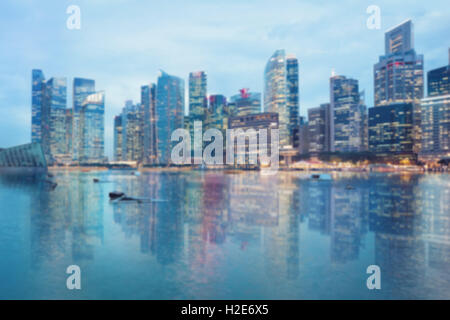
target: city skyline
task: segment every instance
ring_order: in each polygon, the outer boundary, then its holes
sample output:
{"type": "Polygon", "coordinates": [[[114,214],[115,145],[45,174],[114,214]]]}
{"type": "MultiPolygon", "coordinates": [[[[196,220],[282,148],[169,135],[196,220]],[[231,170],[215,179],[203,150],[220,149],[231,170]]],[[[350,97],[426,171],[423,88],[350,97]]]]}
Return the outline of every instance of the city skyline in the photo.
{"type": "MultiPolygon", "coordinates": [[[[388,27],[395,25],[410,17],[415,25],[415,47],[417,52],[424,55],[425,72],[446,65],[448,44],[435,41],[449,28],[445,12],[438,10],[438,6],[414,4],[409,8],[380,3],[382,23],[380,30],[368,30],[365,23],[368,15],[365,11],[368,5],[362,5],[351,11],[355,19],[347,25],[343,24],[344,19],[334,12],[325,12],[333,7],[341,13],[345,6],[326,5],[323,10],[312,4],[305,5],[306,12],[313,16],[304,23],[298,19],[291,23],[282,23],[275,17],[267,28],[257,29],[257,36],[249,42],[244,38],[249,37],[250,28],[240,38],[226,38],[231,34],[236,34],[236,30],[223,29],[223,33],[216,33],[217,39],[225,38],[220,47],[232,48],[235,55],[228,59],[220,54],[215,55],[215,48],[195,59],[176,50],[163,59],[155,59],[150,63],[143,63],[142,58],[146,56],[151,57],[165,46],[164,41],[144,46],[148,51],[140,50],[129,59],[122,57],[115,69],[105,67],[116,55],[104,56],[104,62],[96,67],[86,60],[92,56],[96,59],[112,45],[110,37],[104,37],[105,42],[93,47],[91,56],[75,51],[77,58],[65,50],[70,48],[67,41],[92,41],[92,36],[88,36],[88,32],[104,32],[89,18],[92,11],[99,13],[100,8],[106,9],[103,15],[116,15],[115,4],[94,6],[80,1],[82,16],[81,31],[72,31],[65,29],[65,4],[57,5],[46,13],[44,4],[32,14],[27,10],[20,13],[17,8],[7,5],[3,14],[10,12],[16,17],[29,15],[31,20],[61,11],[59,19],[52,19],[44,26],[45,30],[61,19],[61,31],[48,30],[48,36],[59,35],[54,39],[61,40],[62,59],[56,59],[55,45],[46,47],[34,41],[30,41],[35,50],[29,52],[19,51],[13,59],[10,52],[2,54],[4,58],[16,61],[22,58],[20,67],[13,63],[13,69],[5,64],[0,82],[5,91],[0,92],[3,102],[19,112],[11,112],[2,105],[0,125],[15,135],[0,138],[0,144],[5,147],[28,142],[30,135],[31,102],[29,73],[31,69],[38,68],[55,77],[67,76],[69,89],[72,78],[77,77],[95,79],[97,86],[106,92],[105,110],[106,154],[112,160],[112,136],[113,117],[120,112],[126,99],[139,100],[140,86],[146,83],[156,82],[157,70],[161,67],[169,73],[182,77],[186,83],[188,73],[197,70],[205,70],[208,75],[208,94],[222,94],[229,97],[243,87],[249,87],[252,91],[263,92],[263,72],[265,63],[275,50],[284,49],[295,54],[299,60],[300,90],[300,115],[305,116],[308,110],[328,101],[328,84],[331,68],[335,67],[336,72],[358,80],[360,89],[366,91],[366,107],[373,106],[372,67],[384,50],[384,33],[388,27]],[[333,21],[323,30],[341,25],[343,33],[334,34],[335,40],[316,36],[305,37],[305,32],[317,26],[316,22],[329,14],[333,15],[333,21]],[[7,74],[14,74],[13,81],[5,81],[7,74]],[[254,52],[248,50],[254,44],[259,44],[254,52]],[[135,64],[120,62],[135,59],[135,64]],[[351,29],[351,33],[344,35],[346,28],[351,29]],[[218,66],[213,68],[211,58],[218,66]],[[307,43],[299,46],[298,41],[307,43]],[[7,114],[13,115],[6,121],[7,114]],[[340,50],[346,51],[342,62],[343,54],[340,50]],[[29,69],[22,74],[24,67],[29,69]],[[371,54],[359,54],[365,51],[371,54]],[[173,59],[174,54],[179,58],[173,59]]],[[[134,35],[143,36],[143,32],[137,29],[135,24],[125,22],[119,35],[134,35]]],[[[4,35],[9,41],[12,34],[23,35],[17,39],[30,39],[29,31],[19,28],[4,35]]],[[[266,8],[257,10],[251,14],[248,21],[255,21],[267,14],[266,8]]],[[[211,35],[196,33],[197,40],[205,39],[196,49],[200,49],[211,40],[211,35]]],[[[179,17],[180,13],[175,6],[161,5],[158,9],[174,9],[174,15],[179,17]]],[[[187,45],[192,36],[178,30],[186,36],[186,41],[180,41],[176,46],[187,45]]],[[[246,5],[232,3],[223,8],[226,13],[233,8],[246,5]]],[[[127,50],[118,42],[114,47],[119,53],[127,50]]],[[[168,31],[169,39],[180,36],[172,29],[168,31]]],[[[67,107],[72,108],[70,88],[67,93],[68,100],[67,107]]],[[[22,46],[17,42],[12,42],[11,52],[22,46]]],[[[231,22],[221,18],[216,22],[223,26],[231,22]]],[[[208,17],[204,16],[203,24],[213,24],[208,17]]],[[[241,15],[238,10],[236,16],[224,15],[233,20],[241,15]]],[[[218,10],[215,5],[209,4],[209,9],[218,10]]],[[[185,105],[188,98],[185,85],[185,105]]],[[[105,21],[101,14],[98,21],[105,21]]],[[[289,9],[296,8],[290,2],[289,9]]],[[[204,7],[199,14],[207,12],[204,7]]],[[[194,13],[188,8],[188,15],[194,13]]],[[[320,35],[325,31],[319,30],[320,35]]]]}

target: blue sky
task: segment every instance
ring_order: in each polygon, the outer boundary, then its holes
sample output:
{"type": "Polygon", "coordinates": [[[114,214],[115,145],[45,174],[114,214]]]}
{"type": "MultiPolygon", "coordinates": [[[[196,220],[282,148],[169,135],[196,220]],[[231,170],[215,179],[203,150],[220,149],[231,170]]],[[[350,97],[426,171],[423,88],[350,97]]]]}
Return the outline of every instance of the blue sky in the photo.
{"type": "MultiPolygon", "coordinates": [[[[384,52],[384,30],[411,17],[414,25],[416,51],[425,55],[425,71],[447,64],[450,44],[450,7],[447,1],[311,1],[213,1],[199,0],[183,1],[87,0],[55,1],[1,0],[0,9],[0,148],[30,142],[31,96],[31,69],[42,68],[47,79],[53,76],[66,76],[71,87],[73,77],[95,78],[97,90],[106,90],[106,147],[108,156],[112,155],[112,132],[113,116],[119,113],[126,99],[139,100],[140,85],[155,81],[159,69],[187,79],[189,71],[205,70],[208,74],[208,93],[236,94],[243,86],[262,93],[263,83],[263,71],[267,60],[277,48],[296,55],[300,64],[300,113],[306,116],[306,110],[329,100],[329,78],[332,68],[336,73],[359,79],[361,89],[366,90],[366,102],[369,107],[373,105],[373,65],[384,52]],[[81,30],[66,29],[67,7],[74,4],[81,8],[81,30]],[[366,9],[371,4],[381,8],[381,30],[371,30],[366,27],[367,14],[366,9]]],[[[69,87],[68,96],[68,107],[72,106],[71,91],[69,87]]]]}

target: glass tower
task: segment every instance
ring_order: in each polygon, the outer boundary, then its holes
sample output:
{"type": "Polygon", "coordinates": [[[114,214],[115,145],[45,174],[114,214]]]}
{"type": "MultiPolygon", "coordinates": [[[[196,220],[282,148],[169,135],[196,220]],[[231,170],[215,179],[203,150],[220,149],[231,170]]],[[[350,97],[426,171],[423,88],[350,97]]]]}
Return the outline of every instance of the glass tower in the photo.
{"type": "Polygon", "coordinates": [[[120,115],[114,117],[114,160],[117,161],[121,161],[122,159],[122,136],[123,138],[122,129],[123,131],[122,122],[122,116],[120,115]]]}
{"type": "Polygon", "coordinates": [[[41,117],[42,125],[42,142],[45,156],[46,156],[49,163],[57,161],[61,158],[66,156],[67,151],[66,140],[66,111],[67,89],[66,78],[52,78],[46,82],[44,100],[41,117]]]}
{"type": "Polygon", "coordinates": [[[103,162],[105,158],[104,153],[104,115],[105,111],[104,98],[105,96],[103,91],[88,95],[83,101],[80,112],[81,145],[79,157],[81,162],[103,162]]]}
{"type": "Polygon", "coordinates": [[[156,160],[156,84],[151,84],[149,85],[145,85],[141,87],[141,103],[143,107],[143,125],[144,153],[144,164],[153,164],[156,160]]]}
{"type": "Polygon", "coordinates": [[[362,151],[363,146],[364,134],[363,130],[364,126],[364,115],[362,111],[358,82],[357,80],[337,75],[330,78],[330,140],[330,151],[345,152],[357,152],[362,151]]]}
{"type": "Polygon", "coordinates": [[[291,55],[287,55],[286,65],[287,71],[287,89],[288,97],[287,101],[289,113],[289,130],[291,139],[293,139],[295,133],[299,126],[299,75],[298,60],[295,56],[291,55]]]}
{"type": "Polygon", "coordinates": [[[191,72],[189,75],[189,115],[196,120],[203,120],[205,116],[207,109],[207,74],[203,71],[196,72],[191,72]]]}
{"type": "Polygon", "coordinates": [[[80,122],[80,113],[84,102],[87,97],[95,92],[95,81],[93,80],[81,78],[74,78],[73,85],[73,127],[72,131],[73,139],[73,153],[72,151],[74,161],[78,161],[82,142],[81,131],[82,124],[80,122]]]}
{"type": "Polygon", "coordinates": [[[329,114],[330,104],[326,103],[327,104],[322,104],[318,107],[308,109],[308,126],[309,148],[309,152],[315,154],[329,151],[329,114]]]}
{"type": "Polygon", "coordinates": [[[412,103],[414,111],[414,128],[415,150],[416,152],[420,150],[420,101],[423,97],[424,93],[423,66],[423,56],[415,53],[413,39],[413,25],[410,19],[388,30],[385,34],[385,55],[379,57],[379,62],[374,65],[374,106],[388,105],[394,103],[412,103]]]}
{"type": "Polygon", "coordinates": [[[427,73],[428,82],[427,86],[428,90],[428,96],[430,97],[442,95],[446,95],[450,94],[450,65],[448,65],[443,67],[432,70],[427,73]]]}
{"type": "Polygon", "coordinates": [[[400,160],[404,158],[412,158],[413,154],[413,105],[410,103],[399,103],[369,108],[369,118],[368,122],[369,128],[369,150],[375,153],[379,156],[386,157],[389,159],[400,160]]]}
{"type": "Polygon", "coordinates": [[[156,130],[157,138],[156,142],[157,148],[157,164],[169,164],[171,155],[172,144],[171,139],[171,135],[174,130],[184,127],[184,80],[161,71],[158,77],[156,92],[156,130]]]}
{"type": "Polygon", "coordinates": [[[429,158],[429,160],[438,160],[442,157],[450,157],[450,94],[445,95],[435,96],[422,99],[421,105],[422,111],[421,109],[422,142],[421,157],[429,158]]]}
{"type": "Polygon", "coordinates": [[[280,147],[292,147],[294,143],[294,133],[298,128],[299,99],[298,88],[298,60],[293,56],[289,54],[287,58],[284,50],[277,50],[270,58],[266,65],[264,73],[264,110],[267,112],[276,112],[279,116],[279,121],[280,147]]]}
{"type": "Polygon", "coordinates": [[[42,71],[35,68],[32,72],[32,122],[31,129],[32,127],[31,138],[32,143],[41,143],[41,125],[42,127],[41,118],[43,98],[45,86],[45,79],[44,75],[42,71]]]}

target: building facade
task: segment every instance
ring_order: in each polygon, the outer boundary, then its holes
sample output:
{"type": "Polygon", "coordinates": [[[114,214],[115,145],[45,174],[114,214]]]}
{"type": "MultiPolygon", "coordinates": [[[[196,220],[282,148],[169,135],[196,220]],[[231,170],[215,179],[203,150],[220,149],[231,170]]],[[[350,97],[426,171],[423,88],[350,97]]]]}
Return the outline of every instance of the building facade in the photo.
{"type": "Polygon", "coordinates": [[[330,114],[330,151],[335,152],[358,152],[363,151],[364,139],[364,127],[365,107],[362,102],[360,97],[358,81],[344,76],[335,75],[330,78],[330,106],[329,110],[330,114]]]}
{"type": "Polygon", "coordinates": [[[42,127],[41,134],[43,151],[47,159],[48,163],[58,162],[65,158],[67,154],[66,135],[65,129],[66,127],[66,113],[67,85],[66,78],[51,78],[46,82],[44,99],[41,116],[42,127]]]}
{"type": "Polygon", "coordinates": [[[80,121],[81,112],[82,108],[84,102],[87,97],[95,92],[95,81],[90,79],[80,78],[74,78],[73,83],[73,122],[72,131],[73,139],[72,150],[73,161],[80,161],[80,151],[82,147],[82,127],[83,125],[80,121]]]}
{"type": "Polygon", "coordinates": [[[399,103],[369,108],[369,117],[368,121],[369,129],[369,150],[378,156],[389,160],[398,161],[405,159],[414,160],[413,145],[413,103],[399,103]]]}
{"type": "Polygon", "coordinates": [[[420,158],[424,160],[438,161],[442,158],[446,157],[450,157],[450,94],[445,95],[435,96],[422,99],[421,105],[422,111],[421,109],[422,142],[422,146],[420,154],[420,158]]]}
{"type": "Polygon", "coordinates": [[[141,126],[143,129],[143,139],[144,143],[143,150],[143,159],[145,164],[151,164],[155,163],[156,159],[156,85],[152,83],[153,84],[142,86],[141,89],[141,104],[143,108],[143,113],[141,126]]]}
{"type": "Polygon", "coordinates": [[[114,117],[114,160],[117,161],[121,161],[123,160],[122,151],[123,139],[123,135],[122,130],[123,132],[122,119],[122,115],[119,115],[114,117]]]}
{"type": "Polygon", "coordinates": [[[31,139],[32,143],[41,143],[41,136],[42,124],[41,120],[42,112],[43,102],[45,91],[45,79],[44,75],[42,71],[37,69],[32,69],[32,106],[31,139]]]}
{"type": "Polygon", "coordinates": [[[39,143],[30,143],[32,144],[27,144],[4,149],[0,149],[0,172],[2,168],[45,168],[46,170],[47,165],[43,150],[39,143]]]}
{"type": "Polygon", "coordinates": [[[300,114],[299,105],[299,68],[298,59],[294,55],[290,54],[286,57],[287,93],[287,105],[289,112],[289,133],[291,142],[295,147],[295,136],[299,131],[299,112],[300,114]]]}
{"type": "Polygon", "coordinates": [[[395,103],[412,103],[414,107],[414,128],[415,150],[417,153],[420,149],[420,101],[424,95],[423,64],[423,55],[416,54],[414,47],[413,25],[410,19],[388,30],[385,34],[385,53],[374,66],[374,106],[388,105],[395,103]]]}
{"type": "Polygon", "coordinates": [[[156,92],[156,131],[157,139],[156,143],[157,147],[157,152],[156,163],[162,165],[170,164],[172,144],[171,139],[171,135],[174,130],[184,127],[184,80],[178,77],[170,75],[162,71],[161,71],[158,77],[156,92]]]}
{"type": "Polygon", "coordinates": [[[298,130],[299,99],[298,80],[298,61],[295,57],[291,55],[287,57],[284,50],[277,50],[270,58],[266,65],[264,73],[264,112],[275,112],[279,114],[280,146],[284,148],[294,147],[294,130],[298,130]]]}
{"type": "Polygon", "coordinates": [[[104,102],[105,96],[103,91],[88,95],[84,100],[80,112],[80,120],[81,142],[79,152],[79,161],[83,163],[97,163],[105,161],[104,136],[104,121],[105,107],[104,102]]]}
{"type": "Polygon", "coordinates": [[[430,97],[450,94],[450,65],[448,65],[443,67],[431,70],[427,74],[427,80],[428,96],[430,97]]]}
{"type": "Polygon", "coordinates": [[[330,124],[329,125],[330,103],[326,103],[319,106],[320,107],[312,108],[308,109],[308,130],[309,148],[309,152],[313,154],[317,154],[330,151],[330,136],[329,132],[330,124]]]}

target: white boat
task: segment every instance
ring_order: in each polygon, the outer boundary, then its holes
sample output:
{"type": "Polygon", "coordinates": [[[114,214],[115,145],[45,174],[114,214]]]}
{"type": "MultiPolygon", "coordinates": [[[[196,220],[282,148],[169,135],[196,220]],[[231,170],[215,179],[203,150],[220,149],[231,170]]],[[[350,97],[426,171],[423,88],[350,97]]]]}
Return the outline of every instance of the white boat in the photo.
{"type": "Polygon", "coordinates": [[[315,173],[310,175],[309,179],[315,181],[332,181],[332,178],[330,174],[319,174],[315,173]]]}

